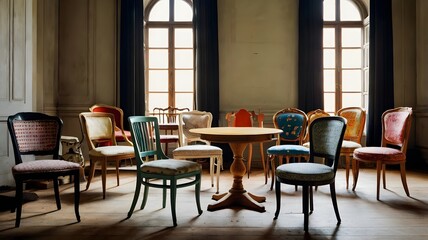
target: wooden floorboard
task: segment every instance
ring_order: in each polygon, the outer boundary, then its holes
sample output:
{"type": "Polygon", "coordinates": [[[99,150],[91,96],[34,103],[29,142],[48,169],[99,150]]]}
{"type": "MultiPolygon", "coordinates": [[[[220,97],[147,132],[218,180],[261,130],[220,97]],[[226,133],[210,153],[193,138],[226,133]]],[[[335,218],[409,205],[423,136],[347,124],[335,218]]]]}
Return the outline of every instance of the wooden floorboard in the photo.
{"type": "MultiPolygon", "coordinates": [[[[136,210],[130,219],[126,219],[135,188],[135,177],[133,171],[121,171],[121,186],[116,186],[114,173],[107,175],[107,198],[102,200],[101,181],[99,175],[95,178],[88,191],[82,191],[80,206],[81,222],[77,224],[74,214],[72,185],[61,185],[62,209],[57,212],[52,190],[30,190],[39,196],[38,200],[24,203],[20,228],[14,228],[15,214],[3,208],[0,214],[0,239],[158,239],[247,239],[347,239],[351,240],[370,239],[428,239],[428,173],[408,171],[407,177],[411,198],[405,196],[398,171],[394,170],[387,171],[387,189],[381,189],[380,197],[381,201],[376,200],[375,188],[376,177],[373,169],[361,169],[358,185],[355,192],[345,189],[344,169],[338,169],[336,187],[339,209],[342,220],[342,224],[336,227],[336,220],[327,186],[320,187],[314,194],[314,212],[309,218],[309,234],[303,232],[303,216],[301,212],[301,190],[295,191],[294,186],[282,185],[282,198],[281,211],[277,220],[273,220],[276,204],[274,191],[269,190],[270,184],[265,185],[262,171],[254,169],[249,178],[243,179],[245,189],[252,193],[266,196],[266,212],[262,213],[244,209],[226,209],[213,212],[206,211],[207,205],[215,201],[210,199],[215,190],[211,186],[208,172],[204,172],[201,196],[201,202],[204,212],[198,217],[193,187],[179,189],[177,199],[177,211],[178,227],[172,227],[169,198],[165,209],[161,209],[161,190],[151,189],[147,207],[143,210],[136,210]]],[[[225,192],[231,187],[232,177],[227,169],[221,173],[220,191],[225,192]]],[[[13,196],[14,192],[3,192],[0,196],[13,196]]],[[[84,189],[85,183],[80,187],[84,189]]]]}

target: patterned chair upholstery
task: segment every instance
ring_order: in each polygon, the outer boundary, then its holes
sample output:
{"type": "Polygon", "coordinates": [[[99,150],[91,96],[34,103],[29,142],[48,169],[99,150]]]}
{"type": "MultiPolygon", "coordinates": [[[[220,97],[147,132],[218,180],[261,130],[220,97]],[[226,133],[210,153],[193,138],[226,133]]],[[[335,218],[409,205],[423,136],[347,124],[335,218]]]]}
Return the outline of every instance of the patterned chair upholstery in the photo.
{"type": "Polygon", "coordinates": [[[279,165],[283,165],[283,158],[285,157],[287,163],[289,163],[291,158],[296,158],[299,162],[301,157],[307,161],[309,157],[309,148],[302,146],[303,140],[305,135],[307,123],[307,115],[302,111],[298,109],[294,108],[287,108],[281,110],[274,114],[273,118],[274,126],[279,129],[283,130],[283,132],[277,140],[277,145],[268,148],[267,152],[271,166],[271,176],[272,174],[271,190],[273,189],[273,185],[275,177],[275,169],[276,169],[275,158],[277,155],[278,159],[279,165]]]}
{"type": "Polygon", "coordinates": [[[136,188],[133,200],[128,215],[129,219],[132,215],[140,194],[141,185],[145,185],[143,200],[140,209],[144,209],[148,196],[149,187],[163,188],[163,201],[162,205],[164,209],[166,205],[166,190],[170,188],[171,208],[174,227],[177,226],[176,209],[176,199],[177,189],[180,188],[195,185],[195,196],[197,205],[198,215],[202,214],[200,202],[201,166],[197,163],[192,161],[184,160],[169,159],[163,152],[161,147],[158,120],[156,117],[132,116],[129,119],[137,165],[137,175],[136,188]],[[156,179],[160,179],[160,183],[157,182],[156,179]]]}
{"type": "Polygon", "coordinates": [[[192,111],[188,112],[179,113],[179,147],[173,150],[173,159],[199,159],[210,158],[210,167],[211,185],[214,186],[214,171],[216,171],[216,193],[219,193],[219,181],[220,173],[223,162],[222,157],[223,151],[219,147],[210,145],[210,142],[201,139],[199,135],[190,132],[189,129],[200,128],[210,128],[212,121],[212,114],[208,112],[196,111],[192,111]]]}
{"type": "Polygon", "coordinates": [[[326,185],[330,184],[330,192],[337,220],[337,224],[340,224],[341,220],[338,209],[335,188],[335,178],[340,155],[340,151],[346,126],[346,120],[341,117],[333,116],[315,119],[309,127],[310,136],[310,153],[309,162],[301,163],[292,163],[280,165],[276,169],[275,189],[277,206],[274,219],[278,219],[281,205],[281,183],[293,185],[298,185],[302,186],[302,196],[304,219],[304,231],[308,231],[309,214],[313,212],[313,195],[312,186],[326,185]],[[314,163],[314,157],[320,157],[325,158],[324,164],[314,163]]]}
{"type": "Polygon", "coordinates": [[[15,207],[12,211],[16,211],[16,218],[15,227],[19,227],[21,216],[23,200],[23,183],[28,180],[33,180],[37,179],[44,180],[48,179],[53,181],[57,210],[61,209],[61,204],[59,194],[58,176],[73,176],[74,186],[74,208],[77,221],[80,222],[79,206],[80,192],[80,174],[81,168],[79,164],[62,160],[59,160],[59,150],[62,126],[63,122],[59,117],[46,115],[42,113],[30,112],[22,112],[8,117],[7,125],[11,137],[16,165],[12,167],[12,171],[16,184],[15,207]],[[44,159],[22,162],[22,155],[28,155],[43,156],[44,159]],[[45,158],[49,155],[53,157],[45,158]]]}
{"type": "Polygon", "coordinates": [[[406,107],[399,107],[385,111],[382,115],[382,138],[380,147],[364,147],[355,149],[353,155],[353,165],[355,168],[353,191],[355,191],[359,173],[359,162],[365,162],[376,163],[377,177],[377,200],[379,200],[381,171],[382,170],[383,188],[386,188],[385,170],[387,164],[396,164],[400,165],[400,169],[402,184],[407,196],[410,196],[406,179],[406,172],[405,168],[407,147],[410,133],[412,117],[412,108],[406,107]]]}

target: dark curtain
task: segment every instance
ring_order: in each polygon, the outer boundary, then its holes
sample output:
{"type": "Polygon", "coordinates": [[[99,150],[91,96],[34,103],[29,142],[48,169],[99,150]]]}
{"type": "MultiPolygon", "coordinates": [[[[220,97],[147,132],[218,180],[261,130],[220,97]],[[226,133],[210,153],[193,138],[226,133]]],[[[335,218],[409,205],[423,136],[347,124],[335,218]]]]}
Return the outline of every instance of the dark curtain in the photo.
{"type": "Polygon", "coordinates": [[[382,130],[381,117],[382,113],[386,110],[394,107],[394,91],[393,86],[394,82],[393,69],[393,45],[392,22],[392,11],[391,0],[378,0],[374,1],[370,1],[370,26],[369,73],[369,96],[367,136],[366,145],[369,146],[380,146],[381,142],[381,134],[382,130]]]}
{"type": "Polygon", "coordinates": [[[324,109],[323,88],[323,0],[299,0],[299,25],[298,68],[298,108],[305,112],[317,109],[324,109]]]}
{"type": "Polygon", "coordinates": [[[125,126],[128,126],[127,121],[129,116],[145,114],[145,100],[144,77],[143,23],[143,0],[121,0],[120,5],[120,66],[119,70],[120,74],[119,86],[120,92],[120,106],[124,112],[124,120],[125,126]]]}
{"type": "Polygon", "coordinates": [[[212,127],[218,126],[219,120],[219,67],[218,44],[217,0],[194,0],[193,4],[195,40],[195,65],[196,71],[195,75],[196,105],[196,110],[211,112],[213,116],[212,127]]]}

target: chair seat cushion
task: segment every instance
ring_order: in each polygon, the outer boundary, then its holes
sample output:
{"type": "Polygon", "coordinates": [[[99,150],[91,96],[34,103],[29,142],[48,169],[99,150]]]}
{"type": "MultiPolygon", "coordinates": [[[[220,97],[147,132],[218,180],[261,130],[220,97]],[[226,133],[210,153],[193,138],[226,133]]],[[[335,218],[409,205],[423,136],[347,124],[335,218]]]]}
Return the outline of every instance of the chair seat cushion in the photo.
{"type": "Polygon", "coordinates": [[[322,182],[332,180],[335,176],[334,169],[326,165],[317,163],[290,163],[286,164],[283,164],[277,167],[276,172],[276,176],[282,179],[291,181],[308,182],[315,182],[319,181],[322,182]]]}
{"type": "Polygon", "coordinates": [[[26,162],[24,162],[14,166],[12,169],[13,174],[19,174],[38,173],[42,173],[59,172],[73,170],[80,169],[80,165],[77,163],[60,160],[50,159],[52,160],[37,160],[26,162]]]}
{"type": "Polygon", "coordinates": [[[362,145],[356,142],[352,141],[343,140],[342,145],[341,147],[344,148],[352,148],[356,149],[357,148],[361,148],[362,146],[362,145]]]}
{"type": "Polygon", "coordinates": [[[384,161],[392,162],[397,161],[402,161],[406,159],[406,155],[402,152],[399,150],[393,148],[383,147],[365,147],[354,150],[353,156],[354,158],[366,161],[379,161],[377,160],[384,161]]]}
{"type": "Polygon", "coordinates": [[[273,155],[309,155],[309,148],[305,147],[301,145],[276,145],[271,147],[270,146],[267,150],[267,153],[273,155]]]}
{"type": "Polygon", "coordinates": [[[168,159],[164,159],[162,160],[156,160],[144,163],[141,167],[141,171],[145,173],[157,174],[161,174],[171,176],[193,172],[201,171],[201,167],[198,163],[186,160],[168,159]]]}
{"type": "Polygon", "coordinates": [[[96,148],[89,151],[89,155],[94,156],[102,157],[103,156],[112,156],[121,155],[134,154],[134,148],[131,146],[126,146],[119,145],[115,146],[105,146],[96,148]]]}
{"type": "Polygon", "coordinates": [[[200,145],[188,145],[180,147],[177,148],[173,150],[173,153],[174,157],[185,156],[190,156],[188,157],[195,156],[201,156],[218,155],[222,155],[222,149],[218,147],[209,145],[204,145],[198,144],[200,145]]]}

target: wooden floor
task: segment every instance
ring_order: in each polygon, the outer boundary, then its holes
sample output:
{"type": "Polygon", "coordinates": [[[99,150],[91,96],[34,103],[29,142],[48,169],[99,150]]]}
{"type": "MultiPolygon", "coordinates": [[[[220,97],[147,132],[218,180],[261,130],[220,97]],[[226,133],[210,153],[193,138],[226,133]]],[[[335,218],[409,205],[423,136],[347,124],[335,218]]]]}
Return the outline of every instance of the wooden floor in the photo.
{"type": "MultiPolygon", "coordinates": [[[[134,172],[122,170],[120,186],[116,186],[114,173],[108,175],[107,196],[103,201],[100,177],[95,178],[88,191],[82,192],[80,206],[81,222],[77,224],[74,214],[73,205],[72,185],[61,185],[62,209],[57,212],[52,189],[32,191],[39,196],[38,200],[26,203],[23,207],[23,216],[20,228],[14,228],[15,214],[3,209],[0,213],[0,239],[122,239],[247,239],[353,239],[428,239],[428,173],[409,171],[407,175],[411,198],[406,196],[402,187],[398,171],[392,170],[387,172],[387,190],[381,190],[381,201],[376,201],[375,190],[375,172],[370,169],[362,169],[356,192],[345,189],[344,169],[339,169],[336,184],[339,209],[342,219],[342,224],[336,227],[336,220],[327,186],[320,187],[314,195],[314,212],[309,218],[309,234],[303,232],[303,216],[301,212],[301,191],[295,191],[293,186],[282,185],[282,207],[278,220],[273,220],[276,204],[274,191],[269,191],[269,185],[265,185],[262,171],[253,171],[249,179],[244,177],[244,187],[251,193],[266,196],[266,212],[262,213],[244,209],[226,209],[213,212],[206,211],[207,205],[215,201],[210,199],[215,190],[210,185],[209,174],[204,171],[201,196],[201,202],[204,212],[198,216],[192,187],[180,189],[177,198],[177,210],[178,226],[173,228],[169,205],[169,200],[166,209],[161,209],[161,191],[152,188],[146,210],[136,210],[130,219],[126,219],[135,187],[134,172]]],[[[231,187],[232,179],[230,171],[226,170],[221,173],[221,192],[227,191],[231,187]]],[[[4,196],[13,196],[13,192],[0,193],[4,196]]],[[[81,183],[82,190],[86,183],[81,183]]]]}

